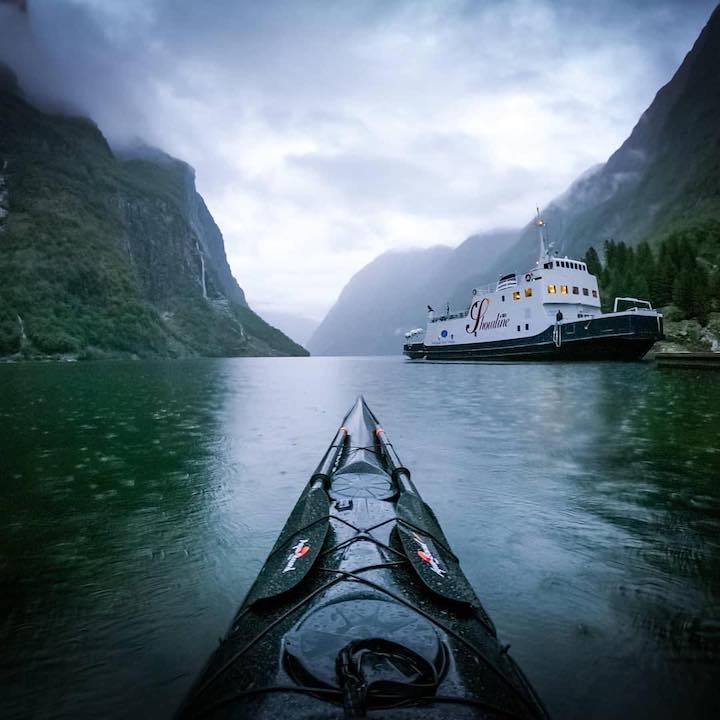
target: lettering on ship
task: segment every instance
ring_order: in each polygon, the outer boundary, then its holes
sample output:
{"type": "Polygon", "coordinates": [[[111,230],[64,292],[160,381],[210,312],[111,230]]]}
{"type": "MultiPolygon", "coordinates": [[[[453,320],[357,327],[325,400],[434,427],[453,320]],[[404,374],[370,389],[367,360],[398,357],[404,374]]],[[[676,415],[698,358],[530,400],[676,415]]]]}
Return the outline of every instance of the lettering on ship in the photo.
{"type": "Polygon", "coordinates": [[[477,332],[494,329],[508,327],[509,323],[509,319],[505,313],[498,313],[495,319],[487,321],[485,319],[490,302],[490,298],[484,298],[481,300],[476,300],[472,305],[470,309],[470,317],[474,322],[474,327],[470,322],[466,326],[466,332],[477,337],[477,332]]]}

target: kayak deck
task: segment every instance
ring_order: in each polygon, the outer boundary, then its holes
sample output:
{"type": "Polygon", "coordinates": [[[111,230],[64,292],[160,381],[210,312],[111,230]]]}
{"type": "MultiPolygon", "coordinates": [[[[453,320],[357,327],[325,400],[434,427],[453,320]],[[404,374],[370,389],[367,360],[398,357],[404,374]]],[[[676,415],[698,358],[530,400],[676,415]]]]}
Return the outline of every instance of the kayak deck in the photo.
{"type": "Polygon", "coordinates": [[[544,718],[546,711],[517,666],[497,639],[495,629],[462,571],[431,509],[423,502],[374,415],[361,397],[345,418],[323,460],[311,478],[231,626],[180,711],[180,717],[247,718],[544,718]]]}

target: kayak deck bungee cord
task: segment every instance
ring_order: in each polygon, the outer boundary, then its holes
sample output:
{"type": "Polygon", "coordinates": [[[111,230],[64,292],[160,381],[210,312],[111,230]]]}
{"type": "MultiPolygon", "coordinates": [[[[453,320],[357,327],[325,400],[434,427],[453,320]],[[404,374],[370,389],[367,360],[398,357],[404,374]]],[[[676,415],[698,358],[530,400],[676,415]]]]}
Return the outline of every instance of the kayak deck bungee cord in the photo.
{"type": "Polygon", "coordinates": [[[542,703],[495,634],[495,628],[460,567],[431,509],[425,504],[374,414],[361,396],[345,418],[323,458],[310,479],[231,626],[178,712],[178,718],[328,719],[381,718],[548,718],[542,703]]]}

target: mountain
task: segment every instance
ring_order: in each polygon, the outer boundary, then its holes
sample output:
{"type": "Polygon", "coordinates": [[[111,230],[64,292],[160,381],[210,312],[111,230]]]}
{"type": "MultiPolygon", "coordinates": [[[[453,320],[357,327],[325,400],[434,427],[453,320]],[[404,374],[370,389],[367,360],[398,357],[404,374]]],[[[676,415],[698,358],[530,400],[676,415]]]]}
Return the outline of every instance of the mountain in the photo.
{"type": "MultiPolygon", "coordinates": [[[[644,240],[655,243],[669,234],[720,219],[720,10],[718,6],[673,78],[660,90],[627,139],[608,161],[591,169],[575,181],[565,193],[551,203],[543,212],[555,250],[561,255],[582,256],[591,245],[601,249],[605,240],[612,238],[632,246],[644,240]]],[[[522,270],[536,260],[536,228],[530,222],[515,243],[502,255],[487,280],[508,268],[522,270]]]]}
{"type": "Polygon", "coordinates": [[[402,344],[404,332],[412,328],[423,327],[426,321],[427,304],[439,309],[448,302],[455,304],[468,303],[473,286],[474,268],[483,263],[492,263],[509,238],[516,238],[518,231],[499,230],[484,234],[472,236],[457,248],[437,246],[426,249],[387,252],[375,259],[352,277],[327,315],[309,341],[308,347],[313,354],[323,355],[390,354],[397,353],[402,344]]]}
{"type": "MultiPolygon", "coordinates": [[[[622,146],[604,163],[591,168],[543,210],[553,248],[560,255],[582,256],[591,245],[601,249],[608,237],[632,246],[646,240],[655,244],[668,235],[710,226],[720,218],[720,6],[713,14],[675,75],[658,93],[622,146]]],[[[490,252],[484,235],[475,236],[442,259],[425,252],[423,274],[401,273],[394,280],[397,287],[384,289],[382,311],[374,298],[381,269],[389,262],[389,255],[380,256],[353,277],[308,344],[313,353],[398,353],[403,331],[424,325],[425,304],[436,302],[441,289],[456,308],[466,305],[470,288],[496,281],[500,274],[529,269],[537,259],[537,229],[532,221],[521,230],[495,234],[497,248],[504,246],[503,251],[490,252]]]]}
{"type": "Polygon", "coordinates": [[[262,316],[264,320],[273,326],[279,329],[285,334],[303,347],[306,346],[308,341],[319,325],[319,321],[300,315],[288,312],[268,311],[263,311],[262,316]]]}
{"type": "Polygon", "coordinates": [[[114,153],[96,126],[88,119],[44,113],[24,100],[11,73],[0,68],[0,322],[0,356],[22,351],[26,355],[68,354],[90,356],[126,355],[175,357],[179,356],[304,355],[308,352],[252,312],[227,263],[222,235],[195,186],[194,169],[154,148],[140,146],[114,153]]]}

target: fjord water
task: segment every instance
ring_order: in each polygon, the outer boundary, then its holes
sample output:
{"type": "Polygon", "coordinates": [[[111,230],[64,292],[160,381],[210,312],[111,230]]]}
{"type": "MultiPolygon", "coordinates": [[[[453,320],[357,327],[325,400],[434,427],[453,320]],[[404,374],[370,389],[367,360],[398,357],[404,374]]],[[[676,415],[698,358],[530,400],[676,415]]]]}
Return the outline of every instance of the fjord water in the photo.
{"type": "Polygon", "coordinates": [[[0,366],[0,717],[169,717],[228,624],[344,414],[359,393],[364,394],[439,520],[498,630],[556,718],[661,718],[718,716],[720,669],[720,375],[689,370],[657,370],[650,364],[413,364],[397,358],[294,358],[0,366]]]}

